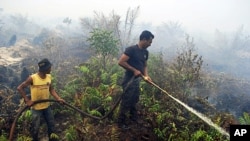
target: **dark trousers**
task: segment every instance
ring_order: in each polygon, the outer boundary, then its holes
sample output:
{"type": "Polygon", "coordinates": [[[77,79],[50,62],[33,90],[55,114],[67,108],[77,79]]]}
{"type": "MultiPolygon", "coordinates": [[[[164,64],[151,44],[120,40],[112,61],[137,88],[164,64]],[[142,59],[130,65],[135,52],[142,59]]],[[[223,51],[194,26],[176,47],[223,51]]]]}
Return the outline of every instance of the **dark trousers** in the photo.
{"type": "Polygon", "coordinates": [[[51,133],[55,133],[54,117],[52,113],[52,111],[50,107],[48,107],[48,108],[40,110],[36,110],[32,109],[32,123],[31,132],[33,140],[34,141],[38,141],[38,137],[40,126],[41,117],[43,116],[45,120],[47,125],[47,129],[48,129],[47,131],[49,138],[51,133]]]}
{"type": "Polygon", "coordinates": [[[136,121],[138,117],[137,113],[136,104],[138,103],[139,99],[140,92],[139,85],[140,79],[138,78],[136,79],[134,79],[132,83],[128,84],[128,83],[123,84],[123,95],[121,101],[119,112],[118,120],[118,124],[125,124],[126,118],[126,114],[129,113],[129,118],[134,121],[136,121]]]}

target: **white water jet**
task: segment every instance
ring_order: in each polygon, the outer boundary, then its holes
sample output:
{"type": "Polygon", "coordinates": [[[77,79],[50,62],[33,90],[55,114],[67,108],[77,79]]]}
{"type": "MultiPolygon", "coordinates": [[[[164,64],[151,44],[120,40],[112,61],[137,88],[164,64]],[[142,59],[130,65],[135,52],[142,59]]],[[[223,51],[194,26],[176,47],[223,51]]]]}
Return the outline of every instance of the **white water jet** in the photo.
{"type": "Polygon", "coordinates": [[[191,107],[190,107],[186,104],[170,95],[169,93],[168,96],[169,96],[177,102],[183,106],[188,110],[197,116],[209,125],[213,127],[222,134],[227,136],[229,137],[230,135],[222,128],[216,124],[212,122],[210,118],[209,118],[203,114],[197,111],[191,107]]]}
{"type": "MultiPolygon", "coordinates": [[[[183,106],[188,110],[197,116],[209,125],[213,127],[219,132],[224,135],[228,137],[230,137],[229,133],[227,133],[224,129],[212,122],[210,118],[209,118],[203,114],[197,111],[191,107],[181,101],[174,97],[164,90],[154,83],[152,82],[148,82],[150,83],[159,89],[166,94],[171,98],[183,106]]],[[[144,76],[142,76],[144,80],[148,81],[146,80],[148,79],[144,77],[144,76]]]]}

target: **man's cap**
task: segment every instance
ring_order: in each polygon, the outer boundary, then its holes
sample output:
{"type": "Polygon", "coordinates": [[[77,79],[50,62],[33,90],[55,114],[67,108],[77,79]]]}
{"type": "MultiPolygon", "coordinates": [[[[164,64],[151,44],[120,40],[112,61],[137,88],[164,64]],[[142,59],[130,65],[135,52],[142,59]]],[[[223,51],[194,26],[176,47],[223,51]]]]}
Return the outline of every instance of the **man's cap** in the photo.
{"type": "Polygon", "coordinates": [[[43,72],[48,70],[52,65],[48,59],[46,58],[44,59],[43,59],[38,63],[39,69],[39,71],[43,72]]]}

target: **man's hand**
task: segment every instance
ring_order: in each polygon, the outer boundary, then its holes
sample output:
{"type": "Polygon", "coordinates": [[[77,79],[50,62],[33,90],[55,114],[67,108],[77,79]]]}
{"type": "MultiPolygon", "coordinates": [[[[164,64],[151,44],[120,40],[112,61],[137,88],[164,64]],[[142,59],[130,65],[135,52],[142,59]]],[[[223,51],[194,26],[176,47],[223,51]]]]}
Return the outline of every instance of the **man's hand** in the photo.
{"type": "Polygon", "coordinates": [[[144,80],[145,81],[151,84],[152,83],[152,79],[148,76],[145,76],[141,75],[144,80]]]}
{"type": "Polygon", "coordinates": [[[62,104],[65,103],[65,100],[61,98],[58,98],[57,101],[58,101],[62,104]]]}
{"type": "Polygon", "coordinates": [[[140,76],[142,74],[139,70],[135,70],[134,72],[134,76],[140,76]]]}
{"type": "Polygon", "coordinates": [[[30,100],[26,100],[25,102],[29,107],[33,105],[34,103],[34,102],[30,100]]]}

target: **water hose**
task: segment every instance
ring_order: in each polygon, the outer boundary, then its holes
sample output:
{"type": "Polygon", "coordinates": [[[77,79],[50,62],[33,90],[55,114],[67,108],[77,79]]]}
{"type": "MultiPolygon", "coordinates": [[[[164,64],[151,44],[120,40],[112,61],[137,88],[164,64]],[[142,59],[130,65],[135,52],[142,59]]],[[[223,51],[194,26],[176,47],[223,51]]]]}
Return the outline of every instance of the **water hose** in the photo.
{"type": "MultiPolygon", "coordinates": [[[[125,93],[123,92],[114,105],[110,111],[103,116],[101,117],[94,116],[85,112],[81,110],[76,107],[73,106],[66,102],[63,102],[63,105],[67,106],[67,107],[72,109],[78,112],[84,116],[90,117],[90,118],[98,120],[102,120],[108,117],[116,108],[119,104],[121,100],[121,98],[125,93]]],[[[30,108],[31,107],[27,105],[21,109],[17,114],[12,124],[9,137],[9,141],[12,141],[13,140],[14,130],[15,132],[16,123],[18,119],[24,111],[30,108]]],[[[51,99],[43,99],[45,100],[40,100],[34,101],[33,105],[40,103],[47,102],[56,102],[60,103],[59,101],[51,99]]],[[[133,76],[127,84],[124,90],[125,91],[128,87],[134,80],[135,77],[133,76]]]]}

